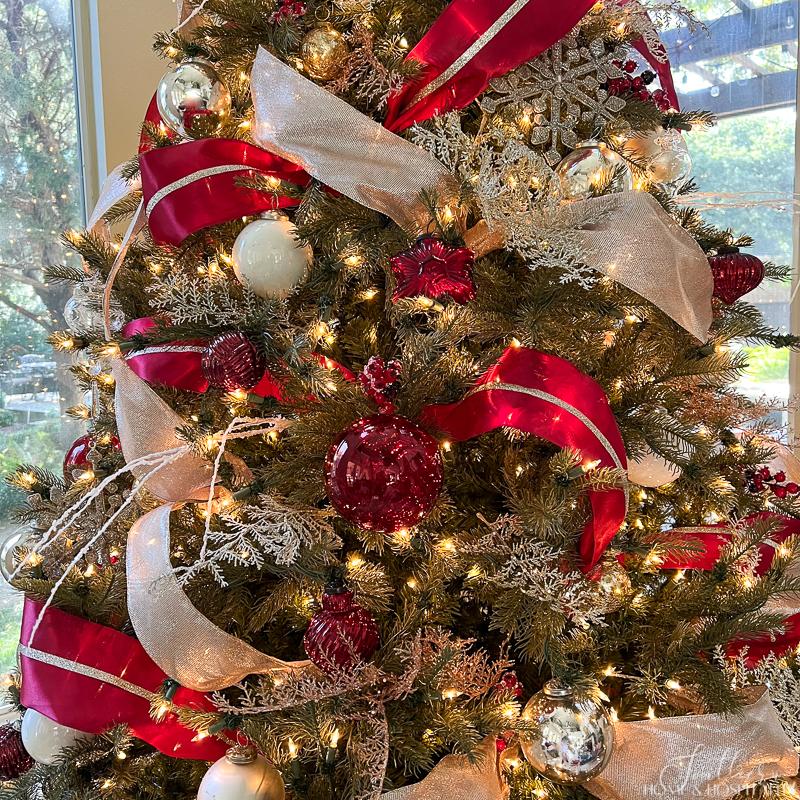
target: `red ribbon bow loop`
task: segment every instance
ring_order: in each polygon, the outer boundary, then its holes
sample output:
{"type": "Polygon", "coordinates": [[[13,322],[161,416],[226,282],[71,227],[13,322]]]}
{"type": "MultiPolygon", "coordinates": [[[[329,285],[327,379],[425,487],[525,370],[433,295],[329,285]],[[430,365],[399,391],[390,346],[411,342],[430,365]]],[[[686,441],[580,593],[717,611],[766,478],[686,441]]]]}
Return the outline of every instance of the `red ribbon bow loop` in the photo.
{"type": "Polygon", "coordinates": [[[208,138],[148,151],[140,155],[143,194],[150,232],[157,243],[179,245],[191,234],[208,227],[221,224],[237,218],[295,205],[298,200],[248,188],[237,184],[244,177],[255,174],[267,175],[301,186],[307,185],[310,178],[301,168],[256,146],[239,140],[208,138]]]}
{"type": "MultiPolygon", "coordinates": [[[[214,737],[198,738],[196,732],[182,725],[175,714],[169,712],[159,722],[150,717],[151,700],[156,697],[167,676],[149,657],[138,641],[116,630],[77,617],[56,608],[46,610],[32,644],[27,645],[42,607],[41,603],[26,598],[24,610],[19,654],[22,674],[21,703],[62,725],[90,734],[99,735],[120,724],[126,724],[134,735],[170,757],[197,760],[215,760],[224,756],[226,745],[214,737]]],[[[174,698],[175,705],[189,707],[201,711],[216,711],[206,694],[180,688],[174,698]]]]}
{"type": "MultiPolygon", "coordinates": [[[[457,441],[465,441],[502,427],[512,427],[543,438],[562,448],[573,448],[581,454],[585,463],[627,471],[627,457],[621,434],[602,387],[594,380],[563,359],[530,349],[511,347],[477,383],[475,388],[462,400],[453,404],[427,407],[422,416],[424,423],[441,430],[457,441]]],[[[595,566],[624,521],[627,509],[627,492],[623,487],[607,491],[590,491],[589,495],[593,513],[580,540],[580,556],[587,571],[595,566]]]]}

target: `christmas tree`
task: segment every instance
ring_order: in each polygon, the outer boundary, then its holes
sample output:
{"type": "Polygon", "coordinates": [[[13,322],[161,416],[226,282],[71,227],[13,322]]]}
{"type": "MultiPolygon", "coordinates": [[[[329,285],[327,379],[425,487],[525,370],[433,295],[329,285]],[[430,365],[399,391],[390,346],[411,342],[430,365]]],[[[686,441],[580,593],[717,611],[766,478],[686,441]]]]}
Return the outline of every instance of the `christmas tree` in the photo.
{"type": "Polygon", "coordinates": [[[112,174],[86,230],[64,235],[84,267],[54,266],[49,279],[75,284],[65,331],[53,336],[54,347],[74,354],[74,379],[92,400],[71,410],[88,428],[66,455],[63,477],[25,464],[10,479],[28,498],[20,513],[30,532],[7,547],[4,570],[26,598],[14,695],[25,717],[0,731],[1,798],[201,800],[424,798],[584,798],[795,797],[800,626],[798,463],[769,422],[771,407],[748,400],[733,385],[746,366],[740,343],[795,348],[800,340],[771,331],[743,297],[763,280],[787,280],[788,268],[760,262],[746,233],[714,228],[686,200],[695,190],[685,135],[714,121],[702,111],[680,110],[659,30],[684,10],[671,3],[522,0],[189,0],[175,29],[156,38],[169,67],[146,114],[139,154],[112,174]]]}

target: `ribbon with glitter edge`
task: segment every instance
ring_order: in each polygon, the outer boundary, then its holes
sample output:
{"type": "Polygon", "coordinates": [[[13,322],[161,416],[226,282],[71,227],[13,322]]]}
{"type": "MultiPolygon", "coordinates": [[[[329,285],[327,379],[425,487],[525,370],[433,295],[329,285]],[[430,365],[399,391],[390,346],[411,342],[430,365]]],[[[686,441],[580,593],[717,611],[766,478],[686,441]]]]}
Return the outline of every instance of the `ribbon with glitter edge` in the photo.
{"type": "MultiPolygon", "coordinates": [[[[182,725],[175,713],[169,712],[159,719],[151,718],[151,703],[161,698],[159,692],[167,676],[151,659],[138,641],[116,630],[75,616],[57,608],[50,608],[45,612],[36,637],[36,647],[20,644],[18,651],[22,676],[21,703],[60,724],[88,734],[99,735],[118,725],[127,725],[134,736],[146,742],[168,756],[181,759],[216,760],[225,754],[226,744],[213,737],[199,737],[196,732],[182,725]]],[[[217,709],[206,695],[182,687],[174,697],[174,705],[212,713],[217,709]]],[[[27,642],[43,604],[26,598],[23,615],[21,642],[27,642]]]]}
{"type": "Polygon", "coordinates": [[[501,358],[477,383],[474,389],[462,400],[453,404],[426,407],[422,415],[423,422],[444,432],[456,441],[465,441],[501,427],[515,428],[545,439],[562,448],[572,448],[580,453],[584,464],[618,469],[622,474],[620,487],[606,491],[590,490],[589,495],[592,513],[579,542],[580,556],[586,571],[595,566],[618,531],[627,513],[627,456],[621,434],[602,387],[594,380],[563,359],[527,348],[509,347],[501,358]]]}
{"type": "MultiPolygon", "coordinates": [[[[420,66],[420,76],[407,83],[389,99],[386,127],[394,131],[402,131],[414,124],[468,105],[486,90],[492,80],[506,74],[543,53],[569,33],[595,4],[595,0],[499,0],[453,0],[405,59],[420,66]]],[[[642,38],[632,44],[656,71],[672,105],[678,107],[669,61],[658,57],[642,38]]]]}
{"type": "Polygon", "coordinates": [[[301,168],[259,147],[237,140],[210,138],[151,150],[140,155],[140,162],[145,209],[151,234],[156,242],[178,245],[194,232],[238,218],[294,205],[299,201],[283,195],[251,189],[240,185],[241,179],[249,175],[265,175],[299,186],[306,186],[311,179],[301,168]]]}

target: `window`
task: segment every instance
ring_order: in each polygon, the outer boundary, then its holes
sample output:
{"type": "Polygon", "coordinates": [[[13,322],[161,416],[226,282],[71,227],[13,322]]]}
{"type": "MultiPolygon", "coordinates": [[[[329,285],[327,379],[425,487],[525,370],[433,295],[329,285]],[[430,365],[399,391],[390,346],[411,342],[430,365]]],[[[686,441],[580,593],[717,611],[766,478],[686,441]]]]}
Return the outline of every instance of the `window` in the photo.
{"type": "MultiPolygon", "coordinates": [[[[766,261],[792,265],[793,256],[792,215],[795,174],[796,97],[798,52],[798,3],[794,0],[692,0],[687,4],[706,24],[711,36],[701,29],[693,33],[685,28],[668,32],[664,41],[670,49],[676,83],[684,107],[712,110],[719,118],[719,124],[709,131],[689,134],[688,139],[700,192],[712,193],[707,202],[720,208],[704,212],[716,224],[753,236],[756,242],[752,252],[766,261]],[[737,197],[723,197],[733,192],[737,197]]],[[[750,367],[740,387],[753,398],[765,395],[789,401],[789,350],[775,351],[770,348],[749,348],[750,367]]],[[[789,332],[791,285],[770,283],[759,288],[749,299],[760,307],[769,325],[789,332]]]]}
{"type": "MultiPolygon", "coordinates": [[[[33,462],[58,471],[64,452],[75,437],[75,426],[62,416],[65,409],[80,401],[68,370],[71,357],[54,357],[46,340],[50,332],[64,327],[64,309],[70,290],[60,285],[43,285],[42,269],[67,257],[58,240],[62,231],[81,223],[82,211],[71,9],[70,0],[0,0],[0,269],[0,473],[4,474],[19,462],[33,462]]],[[[0,673],[15,664],[20,596],[3,584],[0,588],[0,673]]],[[[20,500],[4,482],[0,486],[0,541],[6,540],[16,528],[7,511],[20,500]]]]}

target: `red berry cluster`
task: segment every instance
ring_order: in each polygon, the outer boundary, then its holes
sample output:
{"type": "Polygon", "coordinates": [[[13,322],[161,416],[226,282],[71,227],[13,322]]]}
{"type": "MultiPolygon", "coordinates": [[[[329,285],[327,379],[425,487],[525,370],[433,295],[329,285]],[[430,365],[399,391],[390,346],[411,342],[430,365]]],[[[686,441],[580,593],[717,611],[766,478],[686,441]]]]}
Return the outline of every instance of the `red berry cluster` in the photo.
{"type": "Polygon", "coordinates": [[[632,75],[638,68],[637,62],[629,60],[624,62],[615,61],[613,65],[624,71],[629,77],[616,78],[608,81],[605,87],[609,94],[613,96],[631,96],[643,102],[653,103],[661,112],[669,111],[670,103],[664,90],[660,89],[651,92],[647,87],[655,81],[657,75],[650,70],[646,70],[637,76],[632,75]]]}
{"type": "Polygon", "coordinates": [[[496,688],[498,692],[510,693],[513,697],[518,699],[522,697],[524,693],[524,688],[522,684],[519,680],[515,672],[511,671],[504,674],[496,688]]]}
{"type": "Polygon", "coordinates": [[[305,15],[307,11],[306,3],[295,0],[280,0],[280,4],[277,10],[270,15],[269,22],[272,24],[276,24],[285,19],[296,19],[305,15]]]}
{"type": "Polygon", "coordinates": [[[402,372],[402,366],[398,360],[392,360],[386,362],[378,356],[374,356],[369,361],[358,378],[360,386],[367,396],[376,403],[382,412],[389,412],[393,410],[392,402],[395,398],[399,389],[399,382],[402,372]]]}
{"type": "Polygon", "coordinates": [[[778,471],[773,475],[771,471],[768,467],[763,467],[756,471],[751,470],[746,473],[746,477],[749,491],[754,494],[761,493],[767,490],[771,491],[773,495],[779,499],[784,499],[790,495],[794,496],[800,493],[800,486],[794,482],[786,482],[787,475],[782,471],[778,471]]]}

